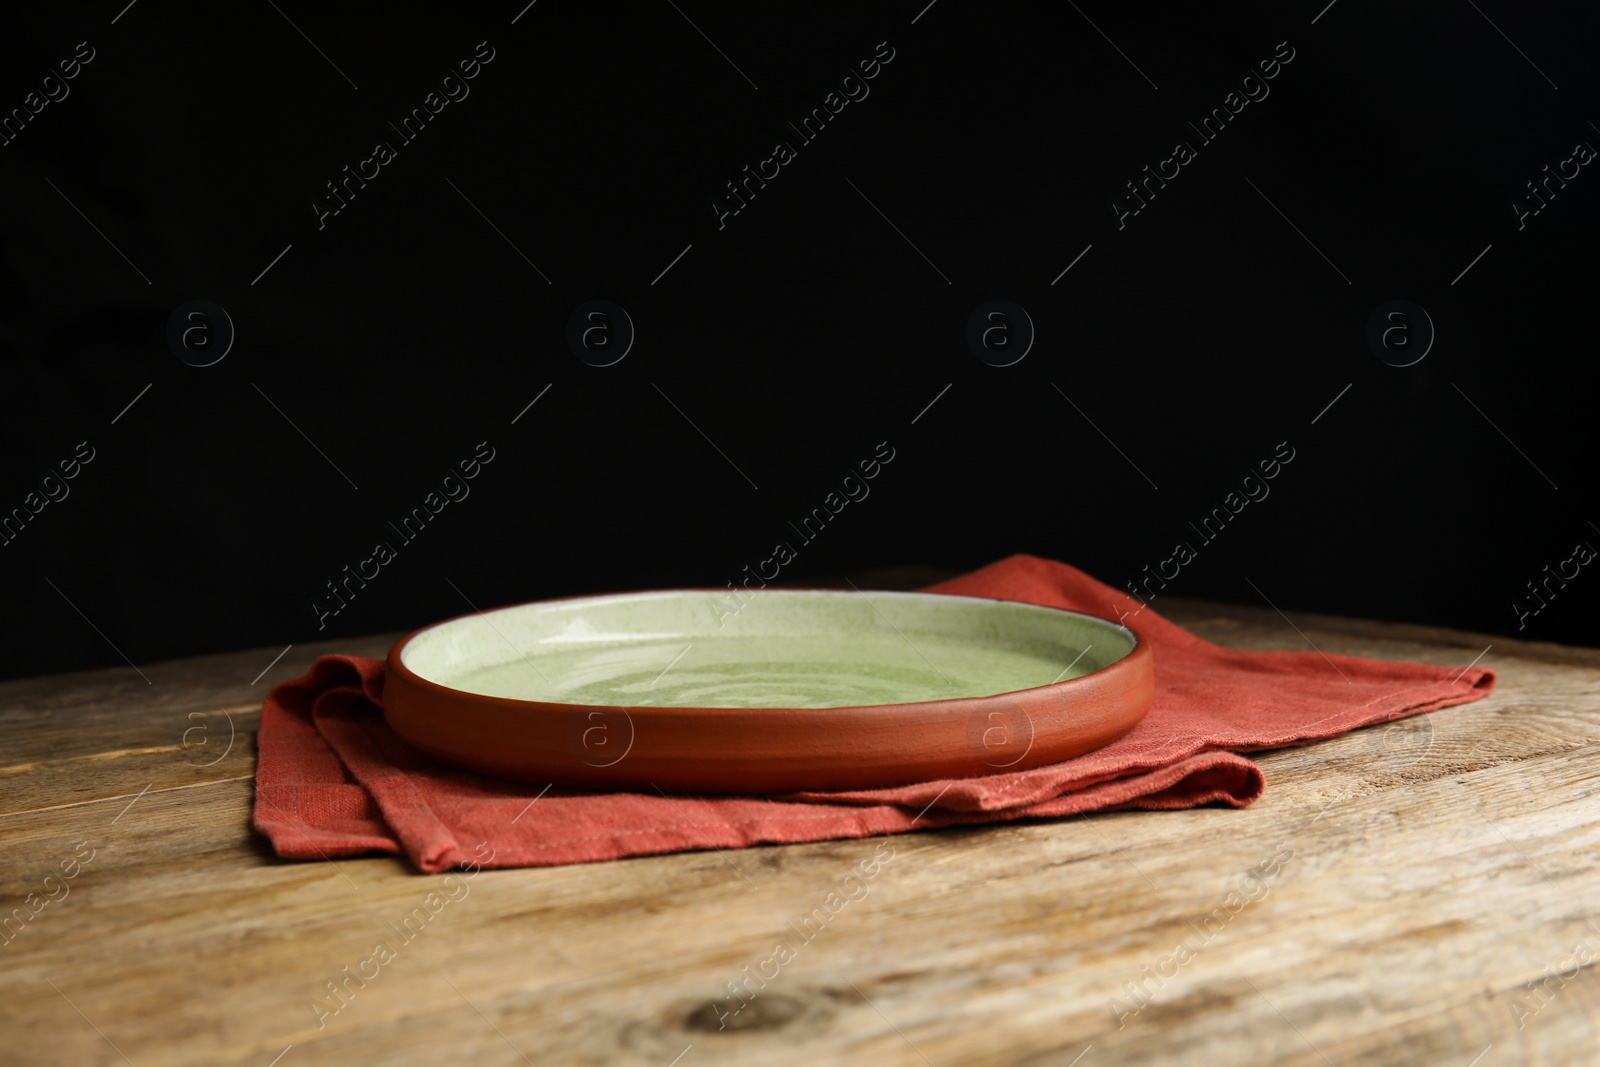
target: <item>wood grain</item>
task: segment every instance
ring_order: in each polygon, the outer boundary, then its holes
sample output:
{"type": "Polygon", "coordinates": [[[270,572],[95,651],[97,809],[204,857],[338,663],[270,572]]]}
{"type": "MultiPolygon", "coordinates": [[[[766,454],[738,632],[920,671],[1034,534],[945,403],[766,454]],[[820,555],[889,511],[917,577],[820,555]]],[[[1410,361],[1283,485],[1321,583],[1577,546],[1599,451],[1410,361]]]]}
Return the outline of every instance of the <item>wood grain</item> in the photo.
{"type": "MultiPolygon", "coordinates": [[[[804,941],[793,930],[880,840],[690,853],[569,867],[423,877],[391,857],[285,864],[249,828],[257,708],[267,686],[301,673],[326,646],[296,646],[253,686],[277,648],[141,667],[150,685],[128,668],[0,683],[0,918],[67,887],[0,945],[0,1063],[301,1065],[367,1063],[754,1064],[1306,1064],[1575,1064],[1600,1060],[1600,796],[1600,653],[1419,627],[1295,615],[1295,623],[1321,650],[1464,666],[1483,650],[1501,685],[1487,701],[1260,757],[1268,792],[1252,809],[1117,814],[899,835],[869,890],[804,941]],[[382,941],[397,944],[393,957],[329,1015],[312,1006],[382,941]],[[783,939],[795,953],[736,1015],[726,985],[756,971],[783,939]],[[409,942],[391,930],[432,891],[453,896],[409,942]],[[70,882],[46,881],[65,859],[95,851],[70,882]]],[[[1305,639],[1274,611],[1167,601],[1167,614],[1209,639],[1238,648],[1306,648],[1305,639]]],[[[337,650],[381,656],[395,635],[340,642],[337,650]]]]}

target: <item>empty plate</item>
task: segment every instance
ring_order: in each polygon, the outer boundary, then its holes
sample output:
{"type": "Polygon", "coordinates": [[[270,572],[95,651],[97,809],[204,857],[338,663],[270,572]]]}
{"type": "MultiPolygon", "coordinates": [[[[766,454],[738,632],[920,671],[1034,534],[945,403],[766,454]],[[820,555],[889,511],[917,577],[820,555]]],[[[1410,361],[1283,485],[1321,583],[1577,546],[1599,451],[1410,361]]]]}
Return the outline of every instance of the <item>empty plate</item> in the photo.
{"type": "Polygon", "coordinates": [[[529,603],[465,616],[423,628],[396,643],[389,656],[383,703],[390,727],[411,745],[447,764],[500,777],[590,789],[759,794],[872,788],[1025,769],[1070,758],[1114,741],[1145,716],[1154,696],[1150,647],[1123,626],[1092,616],[1019,602],[923,593],[764,589],[740,594],[695,590],[619,594],[529,603]]]}

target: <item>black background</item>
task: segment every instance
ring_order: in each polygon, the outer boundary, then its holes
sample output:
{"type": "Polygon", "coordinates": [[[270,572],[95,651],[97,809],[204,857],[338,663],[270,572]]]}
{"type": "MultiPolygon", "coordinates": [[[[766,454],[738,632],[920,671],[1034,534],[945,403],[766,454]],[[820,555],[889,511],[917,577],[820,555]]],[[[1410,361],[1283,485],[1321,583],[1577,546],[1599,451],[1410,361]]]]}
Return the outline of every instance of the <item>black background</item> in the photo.
{"type": "Polygon", "coordinates": [[[801,549],[785,582],[910,562],[966,569],[1020,550],[1064,559],[1119,587],[1187,539],[1200,550],[1164,593],[1595,644],[1597,577],[1586,568],[1520,628],[1510,601],[1583,539],[1600,546],[1592,471],[1593,250],[1600,172],[1590,164],[1520,230],[1509,203],[1581,141],[1600,146],[1594,95],[1595,10],[1458,2],[1131,6],[910,4],[725,8],[696,4],[434,6],[122,3],[4,16],[0,105],[8,113],[85,39],[96,56],[0,153],[0,512],[22,506],[43,475],[87,440],[96,458],[0,552],[0,675],[17,676],[412,627],[478,607],[556,595],[675,585],[722,586],[787,539],[801,549]],[[321,230],[310,204],[483,41],[495,58],[321,230]],[[1365,343],[1368,314],[1396,297],[1426,307],[1439,336],[1420,364],[1389,367],[1365,343]],[[965,344],[968,314],[997,297],[1027,308],[1038,338],[1021,363],[990,367],[965,344]],[[565,343],[567,315],[596,297],[627,308],[638,340],[619,364],[588,366],[565,343]],[[238,333],[225,360],[197,369],[167,347],[168,317],[195,298],[224,306],[238,333]],[[1201,545],[1187,528],[1285,440],[1296,458],[1213,544],[1201,545]],[[484,440],[496,457],[412,544],[400,546],[387,528],[484,440]],[[896,458],[810,545],[788,530],[883,440],[896,458]],[[1211,145],[1187,128],[1285,40],[1295,56],[1211,145]],[[882,41],[895,55],[810,145],[788,130],[882,41]],[[1121,230],[1107,202],[1183,138],[1198,156],[1121,230]],[[384,537],[399,555],[320,630],[311,600],[384,537]],[[798,156],[721,229],[708,203],[784,138],[798,156]]]}

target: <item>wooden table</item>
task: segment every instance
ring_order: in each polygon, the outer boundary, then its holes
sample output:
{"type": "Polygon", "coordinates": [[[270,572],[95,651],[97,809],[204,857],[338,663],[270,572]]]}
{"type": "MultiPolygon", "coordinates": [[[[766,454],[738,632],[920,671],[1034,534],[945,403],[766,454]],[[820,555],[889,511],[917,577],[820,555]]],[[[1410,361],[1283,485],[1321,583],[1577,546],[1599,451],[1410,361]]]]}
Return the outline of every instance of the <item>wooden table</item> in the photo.
{"type": "MultiPolygon", "coordinates": [[[[249,828],[257,707],[266,689],[337,646],[296,646],[263,673],[277,648],[159,664],[108,670],[0,684],[0,904],[13,921],[0,948],[0,1062],[165,1065],[526,1064],[1018,1064],[1093,1067],[1115,1063],[1560,1065],[1600,1060],[1600,875],[1600,652],[1496,639],[1480,662],[1499,671],[1499,691],[1483,702],[1259,758],[1269,786],[1251,809],[1119,814],[900,835],[868,894],[836,915],[722,1031],[709,1008],[881,843],[877,839],[672,855],[562,868],[480,872],[434,921],[321,1026],[313,1002],[442,881],[391,857],[281,863],[249,828]]],[[[1303,648],[1467,666],[1492,639],[1443,630],[1296,615],[1303,636],[1276,612],[1167,601],[1160,606],[1201,635],[1231,647],[1303,648]]],[[[393,636],[339,642],[336,649],[379,656],[393,636]]]]}

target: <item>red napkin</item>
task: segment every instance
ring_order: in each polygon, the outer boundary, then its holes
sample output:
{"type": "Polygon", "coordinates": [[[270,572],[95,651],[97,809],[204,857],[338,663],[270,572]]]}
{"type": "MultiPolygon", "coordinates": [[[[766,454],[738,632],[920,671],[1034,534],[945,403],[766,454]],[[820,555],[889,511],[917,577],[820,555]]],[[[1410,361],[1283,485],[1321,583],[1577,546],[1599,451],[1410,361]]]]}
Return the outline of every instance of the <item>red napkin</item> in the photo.
{"type": "Polygon", "coordinates": [[[632,793],[599,793],[526,785],[450,770],[411,749],[389,730],[380,712],[385,668],[379,659],[323,656],[306,676],[274,687],[261,712],[254,821],[282,857],[311,860],[371,852],[403,853],[425,873],[471,864],[486,867],[544,866],[676,851],[869,836],[921,828],[1128,808],[1181,809],[1212,802],[1242,808],[1261,796],[1265,781],[1257,764],[1237,753],[1311,743],[1360,727],[1480,699],[1494,688],[1494,672],[1321,654],[1317,651],[1271,652],[1225,650],[1186,632],[1129,597],[1062,563],[1018,554],[929,591],[1024,601],[1123,619],[1153,645],[1157,688],[1153,709],[1129,734],[1102,749],[1064,762],[1024,771],[855,792],[704,798],[632,793]]]}

